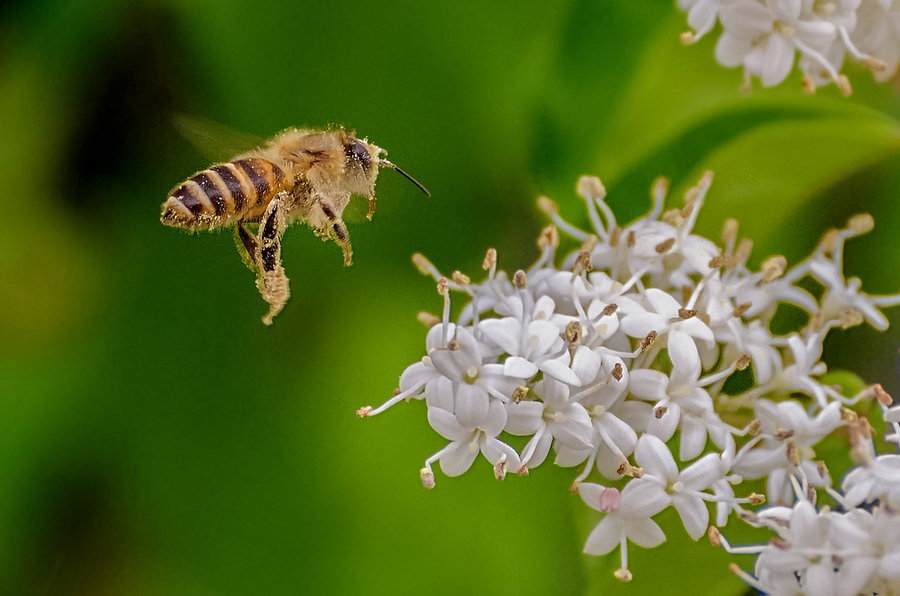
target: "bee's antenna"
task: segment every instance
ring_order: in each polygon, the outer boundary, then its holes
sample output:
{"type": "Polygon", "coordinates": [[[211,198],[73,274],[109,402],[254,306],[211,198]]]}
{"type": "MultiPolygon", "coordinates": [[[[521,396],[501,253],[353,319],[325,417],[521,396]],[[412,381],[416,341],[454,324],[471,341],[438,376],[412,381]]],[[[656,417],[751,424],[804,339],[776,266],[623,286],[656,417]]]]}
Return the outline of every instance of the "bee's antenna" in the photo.
{"type": "Polygon", "coordinates": [[[379,165],[383,165],[393,169],[413,183],[415,185],[429,197],[431,196],[430,192],[420,183],[407,173],[399,167],[391,162],[384,159],[379,159],[379,165]]]}

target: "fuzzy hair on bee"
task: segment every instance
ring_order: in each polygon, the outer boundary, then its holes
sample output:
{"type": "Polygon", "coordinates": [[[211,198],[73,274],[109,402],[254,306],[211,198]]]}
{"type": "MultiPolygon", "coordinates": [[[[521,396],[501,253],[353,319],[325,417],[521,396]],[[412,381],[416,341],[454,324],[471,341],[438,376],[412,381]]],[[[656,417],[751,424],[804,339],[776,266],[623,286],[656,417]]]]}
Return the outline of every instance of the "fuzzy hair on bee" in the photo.
{"type": "Polygon", "coordinates": [[[254,150],[238,155],[226,163],[216,164],[193,175],[173,189],[162,206],[161,222],[168,226],[197,231],[235,226],[235,243],[243,261],[256,275],[256,286],[270,308],[261,320],[269,326],[290,297],[289,281],[281,264],[281,239],[286,227],[295,222],[306,222],[323,241],[331,238],[342,248],[345,266],[351,265],[353,252],[348,231],[341,217],[353,194],[368,199],[368,219],[372,218],[376,207],[375,185],[380,167],[393,168],[427,194],[424,187],[386,158],[386,150],[357,137],[354,131],[339,128],[334,130],[288,129],[254,150]]]}

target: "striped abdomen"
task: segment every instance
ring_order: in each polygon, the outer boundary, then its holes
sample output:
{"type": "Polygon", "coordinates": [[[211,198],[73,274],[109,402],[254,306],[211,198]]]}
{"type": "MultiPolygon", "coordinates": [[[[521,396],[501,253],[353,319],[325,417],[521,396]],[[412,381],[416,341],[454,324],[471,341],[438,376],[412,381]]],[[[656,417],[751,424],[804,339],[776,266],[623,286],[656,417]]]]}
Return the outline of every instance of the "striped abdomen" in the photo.
{"type": "Polygon", "coordinates": [[[241,221],[253,221],[259,218],[272,198],[278,193],[287,189],[288,182],[283,171],[270,161],[260,158],[246,158],[214,166],[196,174],[173,190],[163,206],[161,220],[166,225],[191,229],[206,229],[228,225],[241,221]]]}

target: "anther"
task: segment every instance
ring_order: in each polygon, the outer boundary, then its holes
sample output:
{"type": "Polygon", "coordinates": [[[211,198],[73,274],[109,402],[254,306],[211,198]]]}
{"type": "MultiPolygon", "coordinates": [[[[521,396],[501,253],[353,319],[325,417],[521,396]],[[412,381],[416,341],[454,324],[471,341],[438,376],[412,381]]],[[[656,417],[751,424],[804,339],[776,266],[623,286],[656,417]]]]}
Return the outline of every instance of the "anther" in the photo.
{"type": "Polygon", "coordinates": [[[841,93],[845,97],[849,97],[852,93],[852,88],[850,84],[849,79],[843,74],[838,76],[836,83],[841,93]]]}
{"type": "Polygon", "coordinates": [[[714,526],[710,526],[707,533],[710,544],[714,547],[718,548],[721,544],[721,535],[718,529],[714,526]]]}
{"type": "Polygon", "coordinates": [[[847,223],[847,228],[852,232],[857,235],[865,234],[871,231],[874,227],[874,219],[869,213],[863,213],[852,216],[847,223]]]}
{"type": "Polygon", "coordinates": [[[641,350],[645,351],[653,344],[656,339],[658,335],[656,331],[650,331],[647,335],[641,342],[641,350]]]}
{"type": "Polygon", "coordinates": [[[696,38],[693,32],[689,31],[684,31],[686,32],[681,33],[679,37],[682,44],[687,46],[692,44],[696,42],[696,38]]]}
{"type": "Polygon", "coordinates": [[[872,387],[876,398],[878,402],[885,406],[891,406],[893,402],[892,398],[883,388],[881,384],[874,384],[872,387]]]}
{"type": "Polygon", "coordinates": [[[628,569],[620,568],[615,571],[613,575],[618,580],[622,582],[628,582],[632,581],[633,577],[632,573],[628,569]]]}
{"type": "Polygon", "coordinates": [[[578,344],[580,341],[583,333],[583,329],[581,325],[578,321],[571,321],[566,326],[561,336],[565,341],[571,344],[578,344]]]}
{"type": "Polygon", "coordinates": [[[765,495],[753,492],[748,498],[748,503],[755,505],[761,505],[765,503],[766,499],[765,495]]]}
{"type": "Polygon", "coordinates": [[[365,406],[356,410],[356,415],[361,418],[364,418],[369,416],[373,409],[372,406],[365,406]]]}
{"type": "Polygon", "coordinates": [[[729,264],[731,258],[727,255],[719,255],[710,259],[708,265],[711,269],[715,269],[725,267],[729,264]]]}
{"type": "Polygon", "coordinates": [[[748,301],[737,305],[732,312],[732,315],[736,317],[742,317],[745,312],[752,306],[752,303],[748,301]]]}
{"type": "Polygon", "coordinates": [[[751,357],[745,353],[736,361],[735,366],[736,370],[742,371],[746,369],[751,361],[751,357]]]}
{"type": "Polygon", "coordinates": [[[684,319],[689,319],[695,317],[697,314],[697,309],[692,309],[680,308],[677,312],[679,318],[684,319]]]}
{"type": "Polygon", "coordinates": [[[654,415],[656,419],[660,419],[667,413],[668,409],[666,406],[659,406],[654,409],[654,415]]]}
{"type": "Polygon", "coordinates": [[[556,248],[559,246],[559,234],[555,225],[552,224],[547,226],[542,230],[537,242],[539,248],[544,249],[549,247],[556,248]]]}
{"type": "Polygon", "coordinates": [[[814,81],[811,77],[807,75],[802,78],[801,83],[802,88],[804,92],[810,95],[814,95],[817,89],[816,85],[814,81]]]}
{"type": "Polygon", "coordinates": [[[529,390],[527,386],[519,386],[514,389],[511,397],[516,404],[526,398],[529,390]]]}
{"type": "Polygon", "coordinates": [[[602,312],[604,317],[605,316],[609,316],[613,314],[617,311],[618,305],[614,303],[610,303],[605,307],[604,308],[602,312]]]}
{"type": "Polygon", "coordinates": [[[425,256],[420,253],[414,253],[412,256],[412,260],[417,269],[424,275],[431,275],[435,269],[433,265],[425,256]]]}
{"type": "Polygon", "coordinates": [[[608,241],[609,246],[614,247],[618,246],[621,237],[622,229],[615,225],[610,231],[610,235],[608,241]]]}
{"type": "Polygon", "coordinates": [[[424,311],[420,311],[417,315],[417,320],[428,328],[430,328],[437,324],[441,321],[440,317],[428,312],[424,311]]]}
{"type": "Polygon", "coordinates": [[[513,285],[518,289],[523,290],[527,288],[527,276],[524,270],[519,269],[514,273],[513,280],[513,285]]]}
{"type": "Polygon", "coordinates": [[[448,294],[449,285],[448,281],[445,277],[441,277],[438,282],[436,287],[439,295],[443,296],[447,296],[448,294]]]}
{"type": "Polygon", "coordinates": [[[761,422],[758,418],[754,418],[747,426],[747,432],[752,436],[756,436],[759,434],[761,427],[761,422]]]}
{"type": "Polygon", "coordinates": [[[626,244],[628,248],[633,248],[636,244],[636,235],[633,229],[627,235],[626,240],[626,244]]]}
{"type": "Polygon", "coordinates": [[[454,282],[460,285],[467,285],[471,283],[471,279],[467,276],[458,270],[455,270],[452,274],[452,278],[454,282]]]}
{"type": "Polygon", "coordinates": [[[613,368],[611,375],[616,381],[620,381],[622,379],[624,371],[621,363],[617,362],[613,368]]]}
{"type": "Polygon", "coordinates": [[[603,200],[606,195],[606,189],[598,177],[592,176],[582,176],[578,179],[576,188],[579,195],[587,199],[594,199],[603,200]]]}
{"type": "Polygon", "coordinates": [[[727,244],[732,241],[736,240],[739,227],[739,224],[737,220],[733,218],[728,218],[723,225],[723,228],[721,234],[721,240],[727,244]]]}
{"type": "Polygon", "coordinates": [[[786,453],[788,460],[792,465],[796,466],[800,466],[800,456],[799,451],[796,445],[793,441],[788,441],[786,445],[786,453]]]}
{"type": "Polygon", "coordinates": [[[501,481],[505,479],[506,474],[507,470],[507,456],[504,454],[498,462],[494,466],[494,475],[496,479],[501,481]]]}
{"type": "Polygon", "coordinates": [[[425,467],[420,470],[420,477],[424,488],[429,489],[433,489],[435,485],[435,481],[433,472],[429,467],[425,467]]]}
{"type": "Polygon", "coordinates": [[[484,271],[490,270],[496,266],[497,260],[497,251],[493,248],[489,248],[486,252],[485,256],[483,260],[482,267],[484,271]]]}
{"type": "Polygon", "coordinates": [[[785,257],[781,255],[774,255],[765,260],[761,265],[762,281],[765,283],[769,283],[782,276],[787,266],[787,261],[785,257]]]}
{"type": "Polygon", "coordinates": [[[777,439],[782,441],[790,438],[794,436],[795,431],[790,429],[783,429],[775,432],[773,436],[777,439]]]}
{"type": "Polygon", "coordinates": [[[537,198],[537,203],[540,210],[551,216],[558,214],[558,204],[545,196],[541,196],[537,198]]]}

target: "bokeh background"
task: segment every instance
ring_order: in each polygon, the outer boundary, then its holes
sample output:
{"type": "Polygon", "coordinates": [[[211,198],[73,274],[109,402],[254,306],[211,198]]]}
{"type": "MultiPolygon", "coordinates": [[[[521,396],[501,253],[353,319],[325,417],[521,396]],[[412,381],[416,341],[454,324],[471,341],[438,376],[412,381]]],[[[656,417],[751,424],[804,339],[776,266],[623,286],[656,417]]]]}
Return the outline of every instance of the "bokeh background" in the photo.
{"type": "MultiPolygon", "coordinates": [[[[626,221],[647,209],[649,184],[660,173],[673,180],[673,202],[708,167],[717,172],[699,227],[711,235],[732,215],[756,242],[754,263],[777,251],[794,263],[810,251],[823,230],[862,210],[876,216],[876,231],[850,244],[847,267],[874,293],[899,290],[900,97],[896,83],[876,85],[862,69],[846,68],[856,91],[848,100],[829,87],[812,97],[801,94],[798,74],[778,89],[739,94],[741,73],[715,65],[711,38],[689,48],[678,43],[686,21],[669,0],[308,2],[31,0],[5,3],[0,14],[0,197],[4,219],[0,258],[0,593],[56,595],[403,594],[596,594],[610,589],[628,593],[742,594],[747,589],[727,572],[728,556],[686,538],[676,519],[663,519],[670,541],[654,551],[630,550],[634,583],[622,586],[610,577],[618,558],[594,559],[580,554],[584,539],[598,518],[565,490],[576,473],[548,465],[498,484],[483,460],[461,478],[438,477],[435,491],[422,489],[417,470],[444,441],[426,425],[423,403],[413,403],[367,421],[356,418],[355,408],[389,398],[402,370],[424,354],[424,331],[414,315],[441,307],[433,283],[417,274],[409,255],[420,250],[445,271],[460,269],[478,278],[485,249],[496,246],[504,269],[524,268],[537,256],[534,239],[545,221],[533,201],[540,193],[555,198],[570,221],[586,222],[573,188],[578,174],[598,174],[607,185],[611,203],[626,221]],[[379,207],[373,222],[350,221],[356,265],[342,268],[340,250],[298,226],[287,231],[283,257],[294,295],[271,329],[259,323],[265,308],[227,233],[189,235],[159,225],[159,207],[171,187],[215,159],[230,157],[226,141],[196,148],[173,125],[180,114],[266,138],[286,126],[347,125],[390,151],[390,157],[432,190],[430,200],[390,170],[378,179],[379,207]]],[[[899,395],[897,360],[899,316],[891,332],[879,335],[867,326],[831,334],[826,358],[899,395]]]]}

